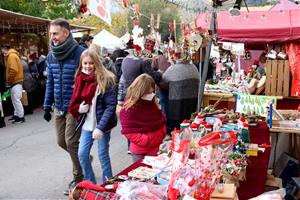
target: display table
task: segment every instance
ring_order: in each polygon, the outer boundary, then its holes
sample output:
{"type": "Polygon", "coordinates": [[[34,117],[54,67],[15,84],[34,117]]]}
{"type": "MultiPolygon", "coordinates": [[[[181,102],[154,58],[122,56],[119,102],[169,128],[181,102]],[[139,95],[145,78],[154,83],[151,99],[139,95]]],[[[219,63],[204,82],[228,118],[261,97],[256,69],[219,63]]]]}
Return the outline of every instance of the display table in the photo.
{"type": "MultiPolygon", "coordinates": [[[[212,105],[222,97],[222,99],[217,108],[222,108],[235,109],[236,97],[236,96],[232,94],[220,93],[214,93],[208,92],[210,93],[205,92],[203,96],[203,107],[205,107],[209,105],[212,105]]],[[[277,104],[276,108],[279,109],[292,109],[296,110],[300,104],[300,98],[286,97],[279,96],[275,96],[275,97],[277,100],[277,104]]]]}
{"type": "MultiPolygon", "coordinates": [[[[270,153],[270,148],[266,148],[265,152],[260,154],[256,157],[249,157],[249,164],[247,168],[246,175],[246,181],[240,182],[240,186],[237,191],[239,200],[246,200],[250,198],[255,197],[263,193],[265,188],[265,184],[267,177],[267,172],[270,153]]],[[[263,144],[270,144],[269,137],[269,128],[265,122],[260,122],[257,126],[249,127],[250,134],[250,138],[252,143],[263,144]]],[[[141,166],[148,166],[142,163],[142,158],[119,173],[118,175],[128,175],[128,171],[129,172],[141,166]]]]}
{"type": "Polygon", "coordinates": [[[205,92],[203,96],[203,107],[205,107],[209,105],[212,105],[222,97],[222,99],[217,107],[218,108],[224,108],[233,109],[235,108],[236,96],[232,94],[220,93],[210,93],[205,92]]]}
{"type": "MultiPolygon", "coordinates": [[[[260,154],[256,157],[249,157],[249,163],[246,170],[246,181],[240,182],[240,186],[237,191],[240,200],[246,200],[257,196],[263,193],[265,189],[265,185],[267,178],[267,173],[270,154],[270,148],[266,148],[265,152],[260,154]]],[[[261,122],[256,126],[251,126],[249,127],[251,143],[255,143],[260,145],[265,144],[270,145],[270,141],[269,128],[265,122],[261,122]]]]}

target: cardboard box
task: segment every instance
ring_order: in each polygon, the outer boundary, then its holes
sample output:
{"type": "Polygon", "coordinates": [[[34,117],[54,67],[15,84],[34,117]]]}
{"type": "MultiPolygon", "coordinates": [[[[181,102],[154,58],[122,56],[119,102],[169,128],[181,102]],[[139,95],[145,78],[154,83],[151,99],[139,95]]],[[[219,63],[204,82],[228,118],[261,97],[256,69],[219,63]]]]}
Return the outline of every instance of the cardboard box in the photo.
{"type": "Polygon", "coordinates": [[[218,192],[217,187],[216,188],[214,192],[212,194],[210,200],[238,200],[238,197],[236,193],[236,186],[233,184],[224,184],[224,191],[221,193],[218,192]]]}

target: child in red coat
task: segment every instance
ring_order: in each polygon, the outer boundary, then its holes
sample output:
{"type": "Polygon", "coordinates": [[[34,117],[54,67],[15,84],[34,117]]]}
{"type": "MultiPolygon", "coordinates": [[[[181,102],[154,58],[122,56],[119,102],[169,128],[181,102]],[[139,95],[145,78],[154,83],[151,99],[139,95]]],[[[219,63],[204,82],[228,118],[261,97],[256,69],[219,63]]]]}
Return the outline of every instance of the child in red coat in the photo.
{"type": "Polygon", "coordinates": [[[151,76],[146,74],[142,74],[135,79],[133,83],[129,86],[126,97],[126,100],[124,105],[120,112],[120,120],[122,128],[121,131],[130,142],[130,146],[129,148],[132,154],[133,162],[147,155],[153,156],[157,154],[159,147],[163,140],[166,134],[166,121],[165,117],[159,107],[154,93],[155,89],[155,83],[151,76]]]}

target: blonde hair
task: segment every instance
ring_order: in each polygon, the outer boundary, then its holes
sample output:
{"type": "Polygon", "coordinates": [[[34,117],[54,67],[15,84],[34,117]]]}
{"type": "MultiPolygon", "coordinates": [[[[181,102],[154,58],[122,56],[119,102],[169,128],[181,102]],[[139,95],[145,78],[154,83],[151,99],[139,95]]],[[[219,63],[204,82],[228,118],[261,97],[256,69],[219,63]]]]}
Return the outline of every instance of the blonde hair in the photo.
{"type": "Polygon", "coordinates": [[[111,86],[115,84],[115,75],[111,72],[105,68],[101,61],[101,57],[100,53],[97,48],[96,45],[91,45],[91,47],[87,49],[81,54],[79,66],[76,72],[75,77],[82,71],[82,61],[85,57],[89,56],[93,62],[95,67],[95,72],[96,78],[98,85],[99,90],[99,94],[104,94],[106,89],[109,85],[111,86]]]}
{"type": "MultiPolygon", "coordinates": [[[[126,110],[127,110],[136,104],[141,98],[143,96],[146,94],[148,94],[151,89],[155,90],[155,83],[152,77],[147,74],[140,74],[142,75],[138,76],[128,88],[127,90],[126,101],[124,105],[125,109],[126,110]]],[[[154,100],[157,106],[158,106],[158,103],[155,97],[154,100]]]]}

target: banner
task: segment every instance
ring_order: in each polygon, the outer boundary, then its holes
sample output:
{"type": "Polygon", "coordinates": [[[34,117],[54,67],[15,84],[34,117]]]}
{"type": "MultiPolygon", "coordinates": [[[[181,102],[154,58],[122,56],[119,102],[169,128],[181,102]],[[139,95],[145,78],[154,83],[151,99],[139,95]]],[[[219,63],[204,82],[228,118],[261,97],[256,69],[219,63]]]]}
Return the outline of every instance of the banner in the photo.
{"type": "Polygon", "coordinates": [[[92,14],[98,17],[103,20],[110,25],[111,25],[111,0],[89,0],[88,7],[91,13],[92,14]]]}
{"type": "Polygon", "coordinates": [[[269,110],[271,106],[269,105],[273,104],[272,108],[273,107],[276,108],[276,98],[275,98],[271,96],[255,95],[239,94],[237,95],[236,108],[236,112],[238,112],[246,114],[254,114],[266,117],[268,116],[268,110],[269,110]]]}

